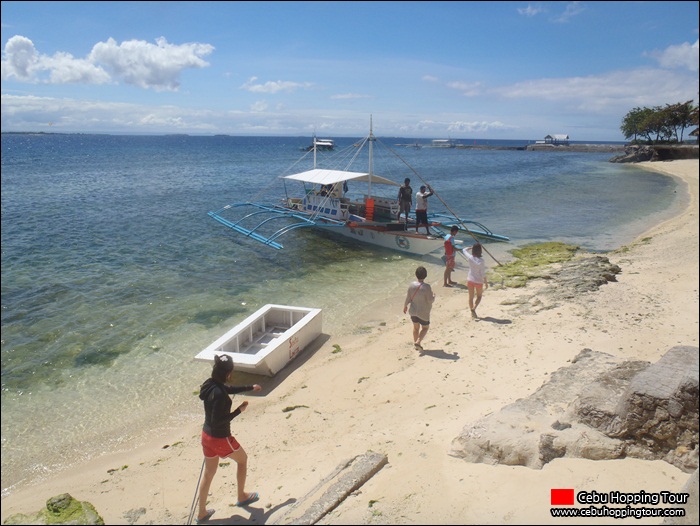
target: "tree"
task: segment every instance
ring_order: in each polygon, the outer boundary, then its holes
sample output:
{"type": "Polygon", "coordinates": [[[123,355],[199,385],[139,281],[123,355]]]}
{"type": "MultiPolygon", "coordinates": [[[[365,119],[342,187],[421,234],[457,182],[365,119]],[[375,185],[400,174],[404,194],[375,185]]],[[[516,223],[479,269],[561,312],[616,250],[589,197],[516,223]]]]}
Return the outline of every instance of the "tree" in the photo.
{"type": "Polygon", "coordinates": [[[639,135],[644,136],[642,125],[646,117],[646,115],[650,110],[647,108],[641,108],[637,107],[632,110],[624,117],[620,128],[625,138],[628,139],[632,138],[634,142],[637,142],[639,135]]]}
{"type": "Polygon", "coordinates": [[[682,143],[685,130],[693,125],[697,128],[690,135],[697,135],[698,115],[698,107],[693,105],[691,100],[684,103],[668,104],[663,108],[659,106],[652,108],[641,108],[637,107],[630,111],[623,119],[620,129],[627,140],[632,138],[635,143],[641,137],[650,143],[661,142],[675,142],[682,143]]]}
{"type": "Polygon", "coordinates": [[[679,103],[672,105],[667,105],[666,110],[669,124],[673,129],[676,141],[682,143],[685,129],[693,125],[693,109],[697,113],[697,108],[693,108],[692,100],[684,103],[679,103]]]}

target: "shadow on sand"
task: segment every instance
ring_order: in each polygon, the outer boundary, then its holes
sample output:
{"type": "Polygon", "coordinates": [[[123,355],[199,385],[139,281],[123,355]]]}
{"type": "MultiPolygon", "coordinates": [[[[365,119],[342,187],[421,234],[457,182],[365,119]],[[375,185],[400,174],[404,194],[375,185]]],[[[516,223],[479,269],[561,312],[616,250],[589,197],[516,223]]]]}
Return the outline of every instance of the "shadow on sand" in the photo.
{"type": "Polygon", "coordinates": [[[460,359],[460,358],[457,352],[452,353],[448,353],[441,349],[433,350],[424,349],[424,350],[419,352],[419,356],[429,356],[440,359],[451,360],[456,360],[460,359]]]}
{"type": "Polygon", "coordinates": [[[479,317],[481,318],[476,318],[472,321],[479,322],[486,322],[503,325],[511,324],[513,320],[507,319],[501,319],[490,317],[479,317]]]}
{"type": "MultiPolygon", "coordinates": [[[[247,517],[243,515],[234,514],[229,517],[224,517],[217,519],[211,519],[201,523],[209,525],[228,525],[251,524],[266,524],[270,519],[271,515],[283,507],[296,503],[296,499],[290,498],[284,502],[266,510],[261,507],[256,507],[253,505],[239,508],[243,514],[247,511],[251,514],[247,517]]],[[[227,512],[223,509],[223,513],[227,512]]]]}
{"type": "Polygon", "coordinates": [[[245,392],[246,396],[257,397],[263,397],[269,394],[277,387],[295,370],[301,367],[330,339],[330,335],[322,333],[312,342],[296,357],[273,377],[271,377],[234,370],[232,381],[232,385],[246,385],[259,384],[263,388],[259,391],[255,391],[245,392]]]}

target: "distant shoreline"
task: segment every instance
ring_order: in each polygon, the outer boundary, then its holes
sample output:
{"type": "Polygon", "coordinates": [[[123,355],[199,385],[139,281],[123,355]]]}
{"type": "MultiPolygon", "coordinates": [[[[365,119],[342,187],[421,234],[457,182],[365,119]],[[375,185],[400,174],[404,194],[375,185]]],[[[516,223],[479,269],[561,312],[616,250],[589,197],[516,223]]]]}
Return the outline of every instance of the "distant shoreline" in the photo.
{"type": "Polygon", "coordinates": [[[508,150],[531,151],[551,151],[562,152],[566,151],[575,152],[618,152],[625,151],[627,145],[623,144],[576,144],[564,145],[542,144],[529,144],[521,146],[500,146],[478,145],[455,145],[456,149],[494,150],[508,150]]]}

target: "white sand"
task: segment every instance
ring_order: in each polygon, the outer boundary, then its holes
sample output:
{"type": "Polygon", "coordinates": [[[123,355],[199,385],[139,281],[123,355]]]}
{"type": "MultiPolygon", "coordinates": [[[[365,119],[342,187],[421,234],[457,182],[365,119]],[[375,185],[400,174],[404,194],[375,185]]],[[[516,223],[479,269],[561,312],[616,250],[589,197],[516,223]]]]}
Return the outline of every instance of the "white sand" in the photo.
{"type": "MultiPolygon", "coordinates": [[[[343,335],[331,335],[321,348],[263,396],[243,395],[235,399],[251,401],[247,412],[233,422],[233,433],[249,454],[248,491],[259,491],[262,499],[246,511],[235,507],[235,464],[220,468],[211,487],[210,507],[216,508],[213,524],[270,523],[281,517],[293,499],[301,498],[342,461],[370,450],[388,455],[388,464],[321,523],[331,524],[532,524],[619,523],[612,519],[553,519],[550,515],[550,489],[561,488],[602,492],[679,491],[690,475],[666,463],[637,460],[597,461],[558,458],[540,470],[469,463],[446,454],[464,425],[532,393],[585,347],[627,358],[655,361],[674,345],[698,345],[698,160],[640,164],[648,169],[674,175],[686,183],[691,205],[678,216],[654,228],[630,245],[607,256],[623,269],[616,282],[557,307],[523,314],[511,301],[537,291],[537,282],[524,289],[488,289],[479,310],[480,321],[470,320],[465,288],[442,288],[442,267],[430,265],[428,279],[437,295],[423,357],[412,348],[411,324],[402,312],[403,297],[386,301],[360,314],[360,321],[343,335]]],[[[3,522],[10,514],[40,510],[48,498],[66,492],[93,504],[108,524],[130,524],[135,510],[136,524],[182,524],[188,517],[202,462],[199,440],[202,416],[197,414],[187,426],[156,437],[137,450],[107,456],[70,469],[32,487],[15,492],[2,500],[3,522]]],[[[635,524],[661,524],[661,519],[626,519],[635,524]]],[[[467,276],[462,266],[453,278],[463,283],[467,276]]]]}

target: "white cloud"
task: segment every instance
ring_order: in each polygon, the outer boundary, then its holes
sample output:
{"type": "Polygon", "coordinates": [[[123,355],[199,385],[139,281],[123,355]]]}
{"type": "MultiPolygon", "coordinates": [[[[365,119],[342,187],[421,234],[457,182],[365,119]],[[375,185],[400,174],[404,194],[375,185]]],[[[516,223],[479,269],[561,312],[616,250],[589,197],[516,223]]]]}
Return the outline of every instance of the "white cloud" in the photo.
{"type": "Polygon", "coordinates": [[[2,80],[16,79],[23,82],[61,84],[73,83],[100,84],[110,82],[110,77],[101,67],[83,59],[77,59],[67,53],[59,52],[52,56],[42,55],[38,53],[32,41],[24,36],[15,35],[8,40],[3,51],[2,66],[2,80]]]}
{"type": "Polygon", "coordinates": [[[360,99],[369,99],[373,98],[372,96],[368,95],[349,93],[346,94],[342,94],[334,95],[330,97],[333,100],[360,99]]]}
{"type": "Polygon", "coordinates": [[[489,122],[483,121],[466,122],[460,121],[456,121],[448,124],[447,130],[451,132],[457,132],[462,133],[467,132],[471,133],[496,131],[513,130],[517,128],[516,126],[508,125],[502,122],[498,121],[489,122]]]}
{"type": "Polygon", "coordinates": [[[472,82],[454,81],[448,83],[447,87],[461,92],[465,96],[475,96],[481,94],[482,82],[472,82]]]}
{"type": "Polygon", "coordinates": [[[126,83],[131,84],[144,88],[153,88],[158,91],[165,90],[175,91],[180,87],[179,77],[182,70],[188,68],[202,68],[210,65],[200,57],[209,55],[215,48],[208,44],[192,43],[177,45],[170,44],[162,37],[156,40],[156,45],[140,40],[132,40],[117,44],[115,40],[110,37],[107,42],[100,42],[94,46],[89,56],[90,62],[101,63],[116,76],[123,79],[126,83]]]}
{"type": "Polygon", "coordinates": [[[518,8],[517,10],[519,14],[529,17],[531,17],[545,11],[541,6],[542,5],[536,4],[535,6],[528,4],[527,8],[518,8]]]}
{"type": "Polygon", "coordinates": [[[258,101],[256,102],[250,106],[250,110],[253,112],[263,112],[267,110],[268,108],[268,104],[264,101],[258,101]]]}
{"type": "Polygon", "coordinates": [[[298,83],[290,81],[269,81],[263,84],[256,84],[257,77],[252,77],[240,87],[243,89],[255,93],[260,93],[275,94],[279,92],[292,92],[299,88],[308,88],[313,85],[310,83],[298,83]]]}
{"type": "Polygon", "coordinates": [[[686,42],[680,45],[670,46],[663,51],[654,51],[648,54],[656,59],[661,67],[671,69],[679,68],[688,69],[689,71],[698,72],[699,56],[699,45],[698,40],[693,44],[686,42]]]}
{"type": "Polygon", "coordinates": [[[169,44],[164,38],[159,38],[155,45],[144,41],[131,40],[118,44],[112,39],[96,44],[86,59],[76,58],[66,52],[58,52],[52,56],[40,54],[30,39],[17,35],[9,39],[3,51],[2,64],[2,80],[16,79],[23,82],[57,84],[79,83],[84,84],[101,84],[118,80],[144,88],[152,88],[158,91],[170,90],[175,91],[180,87],[179,76],[185,68],[201,68],[210,65],[200,57],[210,54],[214,48],[208,44],[191,43],[180,45],[169,44]]]}
{"type": "Polygon", "coordinates": [[[53,98],[48,97],[24,96],[1,94],[1,106],[2,130],[41,130],[50,124],[54,130],[112,132],[131,131],[137,133],[162,132],[174,129],[189,131],[212,132],[215,128],[212,124],[220,115],[210,111],[194,110],[172,106],[144,106],[136,104],[53,98]]]}
{"type": "Polygon", "coordinates": [[[622,71],[584,77],[538,79],[517,83],[509,86],[493,89],[492,92],[510,99],[537,99],[550,102],[567,102],[582,110],[600,112],[609,111],[610,107],[622,106],[630,109],[636,106],[650,106],[695,99],[698,91],[698,80],[682,74],[676,75],[671,72],[647,68],[628,71],[622,71]]]}
{"type": "Polygon", "coordinates": [[[580,1],[569,2],[566,7],[564,13],[554,18],[554,21],[560,23],[566,23],[572,18],[582,13],[585,9],[580,1]]]}
{"type": "Polygon", "coordinates": [[[427,82],[438,82],[439,80],[437,77],[429,75],[425,75],[420,79],[427,82]]]}

